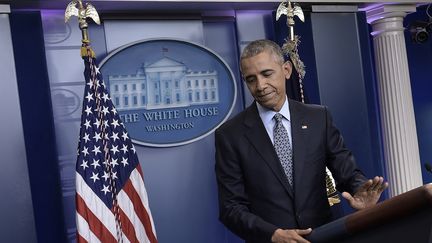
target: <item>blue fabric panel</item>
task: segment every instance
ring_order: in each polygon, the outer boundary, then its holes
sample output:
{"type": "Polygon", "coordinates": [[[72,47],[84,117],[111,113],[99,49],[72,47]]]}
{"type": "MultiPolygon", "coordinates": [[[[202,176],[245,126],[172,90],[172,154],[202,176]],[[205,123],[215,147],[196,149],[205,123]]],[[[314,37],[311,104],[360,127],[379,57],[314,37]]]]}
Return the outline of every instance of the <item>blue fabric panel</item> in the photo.
{"type": "MultiPolygon", "coordinates": [[[[377,119],[370,116],[372,106],[369,99],[374,96],[367,83],[374,79],[370,72],[365,72],[362,68],[370,69],[369,48],[361,43],[361,38],[368,38],[369,34],[365,30],[359,31],[359,22],[366,24],[365,19],[357,18],[357,13],[314,13],[312,17],[315,48],[320,95],[322,103],[328,106],[332,112],[336,124],[343,134],[347,147],[352,150],[359,166],[368,178],[378,175],[383,175],[381,160],[374,151],[380,138],[376,129],[371,128],[371,124],[377,125],[370,120],[377,119]]],[[[351,212],[350,207],[343,200],[344,212],[351,212]]]]}
{"type": "MultiPolygon", "coordinates": [[[[371,152],[374,159],[373,166],[373,171],[376,175],[380,175],[386,177],[386,169],[383,146],[380,116],[379,99],[377,87],[378,87],[375,70],[375,64],[373,54],[374,53],[373,46],[373,38],[371,34],[371,28],[366,19],[366,12],[357,12],[357,24],[361,58],[364,81],[367,106],[370,135],[371,152]]],[[[384,191],[380,201],[389,198],[388,190],[384,191]]],[[[375,176],[372,173],[371,176],[375,176]]]]}
{"type": "Polygon", "coordinates": [[[24,12],[14,12],[10,15],[11,29],[13,42],[22,117],[31,188],[38,242],[66,242],[64,227],[60,185],[57,157],[49,83],[47,72],[41,17],[39,11],[26,11],[24,12]]]}
{"type": "MultiPolygon", "coordinates": [[[[305,23],[302,22],[296,18],[295,30],[295,34],[300,36],[299,54],[301,59],[305,65],[306,74],[303,81],[306,101],[305,103],[320,104],[320,97],[318,85],[318,80],[316,70],[315,53],[313,40],[311,16],[310,12],[304,12],[305,18],[305,23]]],[[[281,47],[288,36],[288,28],[286,24],[286,17],[284,14],[277,22],[275,19],[275,12],[273,12],[275,33],[275,40],[281,47]]],[[[287,81],[287,92],[290,97],[298,100],[298,83],[297,72],[294,70],[290,80],[287,81]]]]}

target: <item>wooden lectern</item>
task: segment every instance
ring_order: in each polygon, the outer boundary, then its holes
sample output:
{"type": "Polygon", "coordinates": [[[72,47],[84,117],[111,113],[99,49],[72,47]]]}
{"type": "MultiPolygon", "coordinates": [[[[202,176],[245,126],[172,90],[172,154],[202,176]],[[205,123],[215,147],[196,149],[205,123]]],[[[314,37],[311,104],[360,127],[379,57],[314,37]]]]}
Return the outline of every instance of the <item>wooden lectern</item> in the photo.
{"type": "Polygon", "coordinates": [[[415,243],[432,243],[432,183],[431,183],[394,197],[376,205],[373,207],[358,211],[354,213],[314,229],[307,239],[314,243],[328,242],[355,243],[373,243],[377,242],[392,243],[404,242],[415,243]]]}

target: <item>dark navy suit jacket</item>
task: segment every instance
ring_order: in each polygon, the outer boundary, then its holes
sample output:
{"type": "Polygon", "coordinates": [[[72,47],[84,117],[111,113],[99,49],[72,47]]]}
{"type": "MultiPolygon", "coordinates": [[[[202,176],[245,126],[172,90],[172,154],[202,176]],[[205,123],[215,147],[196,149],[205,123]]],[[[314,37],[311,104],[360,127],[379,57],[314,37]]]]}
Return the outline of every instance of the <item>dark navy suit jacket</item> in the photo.
{"type": "Polygon", "coordinates": [[[335,127],[327,108],[323,106],[303,104],[289,99],[293,150],[294,176],[294,189],[290,186],[273,146],[260,117],[255,103],[217,129],[215,133],[216,153],[216,174],[218,186],[220,219],[228,228],[248,242],[270,242],[272,235],[277,228],[287,229],[317,227],[331,220],[331,213],[327,197],[325,180],[326,172],[326,166],[330,169],[337,183],[337,190],[352,193],[367,180],[357,166],[351,152],[346,148],[339,130],[335,127]]]}

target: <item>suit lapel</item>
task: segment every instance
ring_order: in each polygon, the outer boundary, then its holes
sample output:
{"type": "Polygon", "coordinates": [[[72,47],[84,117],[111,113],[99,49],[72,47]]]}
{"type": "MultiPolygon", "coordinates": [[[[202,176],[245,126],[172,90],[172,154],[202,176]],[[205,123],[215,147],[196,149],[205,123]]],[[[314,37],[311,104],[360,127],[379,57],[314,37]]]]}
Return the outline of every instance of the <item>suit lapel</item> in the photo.
{"type": "Polygon", "coordinates": [[[245,125],[249,128],[249,132],[246,133],[246,136],[251,144],[253,145],[256,150],[271,169],[277,178],[286,190],[289,195],[293,198],[293,190],[290,186],[276,153],[274,149],[273,145],[259,116],[257,108],[255,103],[247,109],[247,113],[245,119],[245,125]]]}
{"type": "Polygon", "coordinates": [[[306,120],[305,122],[304,114],[301,110],[298,103],[294,101],[290,100],[289,103],[290,108],[291,124],[291,129],[293,148],[294,177],[294,187],[295,187],[294,191],[302,190],[302,181],[305,163],[304,159],[305,157],[307,143],[306,140],[308,132],[308,125],[306,120]]]}

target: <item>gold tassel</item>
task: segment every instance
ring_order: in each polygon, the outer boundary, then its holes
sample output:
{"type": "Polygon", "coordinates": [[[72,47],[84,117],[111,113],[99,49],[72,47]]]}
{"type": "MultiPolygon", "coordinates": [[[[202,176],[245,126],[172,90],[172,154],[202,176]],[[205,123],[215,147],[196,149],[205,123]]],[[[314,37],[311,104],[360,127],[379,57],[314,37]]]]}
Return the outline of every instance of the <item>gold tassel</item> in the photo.
{"type": "Polygon", "coordinates": [[[83,58],[88,56],[88,51],[90,52],[90,56],[91,58],[95,58],[95,52],[90,48],[92,47],[82,46],[81,49],[81,57],[83,58]]]}

